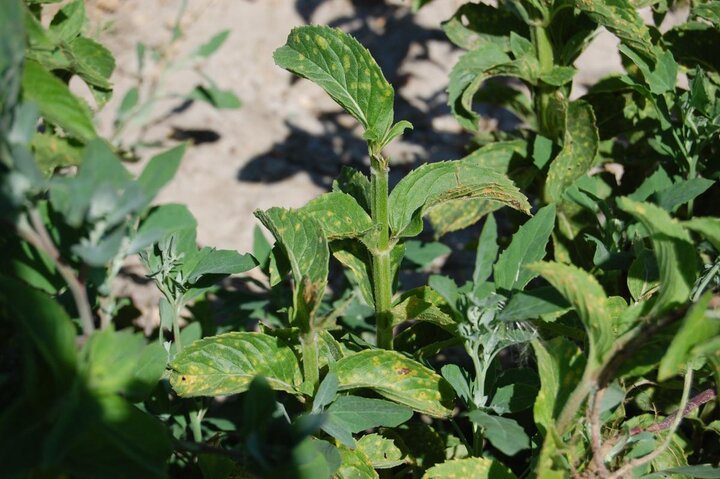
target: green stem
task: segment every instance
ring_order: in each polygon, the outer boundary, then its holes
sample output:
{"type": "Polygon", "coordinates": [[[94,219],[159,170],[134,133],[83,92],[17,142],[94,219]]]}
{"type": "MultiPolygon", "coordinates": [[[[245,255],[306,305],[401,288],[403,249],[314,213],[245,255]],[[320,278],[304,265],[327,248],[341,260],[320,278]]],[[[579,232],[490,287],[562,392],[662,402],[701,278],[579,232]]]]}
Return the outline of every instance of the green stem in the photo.
{"type": "MultiPolygon", "coordinates": [[[[540,82],[536,89],[535,98],[535,106],[539,133],[549,138],[554,139],[554,133],[551,129],[550,114],[550,104],[553,96],[557,88],[540,82]]],[[[554,57],[552,45],[546,28],[540,25],[535,25],[531,31],[531,36],[539,63],[541,73],[549,72],[554,67],[554,57]]]]}
{"type": "Polygon", "coordinates": [[[312,328],[308,332],[302,335],[301,340],[303,355],[303,370],[305,382],[312,384],[314,390],[319,383],[319,371],[317,339],[316,333],[312,328]]]}
{"type": "Polygon", "coordinates": [[[172,303],[174,313],[172,318],[173,326],[173,338],[175,342],[176,348],[176,354],[179,354],[183,349],[182,345],[180,327],[179,323],[180,317],[180,313],[182,309],[182,305],[180,301],[172,303]]]}
{"type": "Polygon", "coordinates": [[[202,430],[201,426],[202,418],[199,412],[195,410],[189,411],[189,417],[194,441],[198,443],[202,442],[203,439],[202,434],[202,430]]]}
{"type": "Polygon", "coordinates": [[[377,233],[375,246],[371,252],[372,258],[372,273],[376,319],[377,346],[384,349],[393,349],[393,333],[391,307],[392,297],[392,273],[390,257],[391,250],[389,234],[388,207],[388,171],[387,160],[378,155],[372,158],[371,177],[371,214],[377,233]]]}

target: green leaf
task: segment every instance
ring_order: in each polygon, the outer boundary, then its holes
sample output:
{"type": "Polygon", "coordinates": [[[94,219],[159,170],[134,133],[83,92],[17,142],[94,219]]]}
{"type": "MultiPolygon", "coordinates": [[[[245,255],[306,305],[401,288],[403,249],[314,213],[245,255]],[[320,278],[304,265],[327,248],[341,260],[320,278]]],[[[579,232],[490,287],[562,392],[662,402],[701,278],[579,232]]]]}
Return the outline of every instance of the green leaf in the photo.
{"type": "Polygon", "coordinates": [[[306,304],[311,315],[322,299],[327,282],[329,255],[327,240],[321,227],[317,221],[301,210],[287,210],[280,208],[272,208],[266,211],[256,211],[255,215],[271,232],[278,242],[289,261],[293,278],[295,282],[296,294],[306,304]]]}
{"type": "Polygon", "coordinates": [[[686,180],[682,180],[673,184],[673,185],[656,193],[657,205],[669,212],[675,211],[680,206],[694,199],[705,192],[717,182],[703,178],[693,178],[686,180]]]}
{"type": "Polygon", "coordinates": [[[370,263],[371,259],[366,249],[360,242],[354,241],[334,241],[331,246],[333,256],[349,270],[362,295],[362,297],[369,306],[374,306],[374,299],[371,279],[370,263]]]}
{"type": "Polygon", "coordinates": [[[445,479],[453,477],[479,479],[516,479],[516,476],[507,468],[498,461],[486,458],[469,457],[467,458],[450,460],[438,465],[436,465],[427,470],[422,479],[445,479]]]}
{"type": "Polygon", "coordinates": [[[81,33],[85,22],[85,6],[83,0],[75,0],[64,5],[55,15],[51,21],[49,29],[58,39],[65,42],[69,42],[81,33]]]}
{"type": "Polygon", "coordinates": [[[548,172],[545,187],[545,195],[548,202],[559,202],[564,191],[577,179],[589,171],[598,150],[599,141],[598,132],[595,122],[595,116],[591,107],[588,103],[581,101],[575,101],[568,104],[566,116],[563,148],[551,163],[548,172]]]}
{"type": "Polygon", "coordinates": [[[711,22],[716,28],[720,28],[720,1],[710,1],[706,3],[695,4],[692,9],[691,14],[705,19],[711,22]]]}
{"type": "Polygon", "coordinates": [[[442,27],[451,42],[460,47],[467,50],[474,50],[487,43],[491,43],[506,51],[510,50],[509,36],[512,31],[524,36],[529,36],[528,27],[508,10],[481,3],[462,5],[450,19],[443,23],[442,27]]]}
{"type": "Polygon", "coordinates": [[[451,249],[447,246],[439,242],[432,242],[424,243],[420,241],[411,240],[405,242],[405,254],[404,258],[421,267],[425,267],[431,264],[436,259],[442,256],[447,255],[451,252],[451,249]]]}
{"type": "Polygon", "coordinates": [[[540,75],[539,79],[548,84],[559,87],[571,82],[577,70],[575,68],[567,66],[554,66],[551,70],[540,75]]]}
{"type": "Polygon", "coordinates": [[[430,287],[424,287],[416,288],[403,293],[396,301],[392,309],[393,319],[393,324],[396,325],[409,320],[425,321],[453,330],[457,324],[454,321],[443,297],[430,287]]]}
{"type": "Polygon", "coordinates": [[[160,190],[170,182],[175,175],[178,169],[186,148],[186,144],[181,144],[176,147],[154,156],[145,167],[137,180],[138,183],[146,197],[145,204],[148,206],[160,190]]]}
{"type": "Polygon", "coordinates": [[[86,37],[79,37],[68,44],[73,54],[75,71],[84,81],[90,85],[104,89],[110,89],[112,86],[109,80],[115,68],[115,60],[110,51],[100,44],[86,37]]]}
{"type": "Polygon", "coordinates": [[[667,50],[659,51],[654,57],[655,63],[654,67],[647,62],[645,58],[626,46],[622,45],[618,49],[630,59],[640,70],[651,92],[656,95],[660,95],[667,92],[674,91],[677,81],[678,66],[673,57],[672,53],[667,50]]]}
{"type": "Polygon", "coordinates": [[[389,198],[389,220],[392,233],[396,237],[417,235],[422,229],[422,218],[427,211],[448,201],[463,198],[482,198],[496,201],[529,214],[529,205],[526,198],[506,176],[463,160],[423,164],[404,177],[392,191],[389,198]]]}
{"type": "Polygon", "coordinates": [[[304,26],[293,29],[288,38],[286,45],[275,51],[274,58],[277,65],[313,82],[320,86],[343,108],[360,122],[366,131],[366,138],[373,141],[382,142],[392,126],[394,91],[370,53],[354,38],[338,29],[321,26],[304,26]]]}
{"type": "Polygon", "coordinates": [[[145,347],[145,341],[142,335],[133,333],[127,330],[117,332],[110,328],[94,332],[89,338],[82,351],[83,364],[82,368],[89,389],[101,394],[107,394],[121,391],[130,385],[134,378],[134,372],[138,368],[141,354],[145,347]]]}
{"type": "Polygon", "coordinates": [[[345,238],[357,238],[373,228],[373,223],[370,217],[354,198],[348,194],[340,192],[330,192],[322,195],[312,200],[301,208],[303,212],[317,221],[323,230],[328,240],[333,240],[345,238]]]}
{"type": "Polygon", "coordinates": [[[635,301],[647,300],[657,289],[659,285],[658,276],[658,267],[656,259],[650,250],[642,248],[631,265],[628,271],[627,280],[628,289],[635,301]]]}
{"type": "Polygon", "coordinates": [[[253,256],[249,254],[240,254],[233,250],[221,250],[209,249],[208,253],[203,255],[201,259],[194,266],[187,276],[186,281],[191,284],[196,283],[203,275],[228,275],[240,273],[248,271],[258,265],[253,256]]]}
{"type": "Polygon", "coordinates": [[[552,154],[553,142],[548,138],[538,134],[533,143],[533,153],[532,151],[533,164],[541,171],[550,159],[552,154]]]}
{"type": "Polygon", "coordinates": [[[683,466],[660,470],[648,475],[642,476],[642,478],[665,477],[671,478],[669,477],[687,476],[699,479],[716,479],[720,478],[720,468],[713,467],[711,464],[703,464],[699,465],[683,466]]]}
{"type": "Polygon", "coordinates": [[[230,30],[223,30],[212,37],[209,41],[202,45],[197,48],[194,54],[198,56],[203,58],[207,58],[214,54],[225,42],[230,34],[230,30]]]}
{"type": "Polygon", "coordinates": [[[514,289],[521,290],[538,274],[526,268],[528,264],[541,260],[545,257],[547,244],[555,223],[555,206],[551,204],[539,210],[536,215],[529,220],[515,233],[509,246],[500,255],[494,267],[494,276],[496,288],[510,292],[514,289]]]}
{"type": "Polygon", "coordinates": [[[529,384],[517,383],[499,387],[493,396],[490,406],[497,414],[515,413],[529,408],[533,405],[538,392],[537,388],[529,384]]]}
{"type": "Polygon", "coordinates": [[[22,83],[23,96],[26,101],[32,101],[38,103],[42,115],[49,121],[63,128],[67,133],[84,141],[88,141],[97,136],[90,111],[86,104],[72,94],[67,86],[60,80],[36,62],[28,60],[25,64],[22,83]]]}
{"type": "Polygon", "coordinates": [[[183,397],[228,395],[246,391],[253,378],[262,374],[273,389],[294,393],[302,382],[302,376],[293,350],[277,338],[259,333],[233,332],[203,339],[192,344],[178,354],[170,365],[170,382],[177,394],[183,397]]]}
{"type": "Polygon", "coordinates": [[[337,362],[333,368],[340,382],[340,390],[348,390],[362,388],[372,389],[388,399],[407,406],[419,412],[435,417],[448,417],[451,413],[454,394],[450,385],[433,371],[395,351],[379,350],[365,350],[345,357],[337,362]]]}
{"type": "Polygon", "coordinates": [[[698,233],[710,242],[714,246],[716,250],[720,252],[720,218],[712,217],[696,217],[682,223],[683,226],[698,233]]]}
{"type": "Polygon", "coordinates": [[[333,181],[332,188],[333,192],[342,192],[352,196],[363,209],[370,214],[370,181],[364,174],[350,167],[343,166],[338,177],[333,181]]]}
{"type": "Polygon", "coordinates": [[[321,411],[328,405],[332,403],[335,399],[339,385],[337,377],[334,373],[329,372],[320,384],[316,393],[313,399],[313,404],[312,411],[317,412],[321,411]]]}
{"type": "Polygon", "coordinates": [[[534,405],[534,418],[543,436],[547,437],[555,427],[555,422],[573,390],[580,380],[585,369],[585,354],[570,340],[561,337],[557,337],[545,342],[533,339],[532,344],[536,356],[541,383],[541,387],[534,405]]]}
{"type": "Polygon", "coordinates": [[[232,90],[224,90],[213,86],[197,85],[186,97],[191,100],[196,100],[205,102],[218,109],[234,109],[242,107],[242,102],[232,90]]]}
{"type": "Polygon", "coordinates": [[[336,474],[338,479],[378,479],[379,477],[366,454],[358,448],[354,449],[341,445],[338,449],[342,459],[341,465],[336,474]]]}
{"type": "Polygon", "coordinates": [[[442,367],[441,372],[442,376],[450,383],[460,399],[464,401],[466,405],[471,404],[472,397],[470,389],[470,385],[472,381],[467,371],[459,366],[454,364],[447,364],[442,367]]]}
{"type": "Polygon", "coordinates": [[[476,287],[482,283],[490,279],[497,256],[499,247],[497,241],[497,227],[495,219],[493,215],[489,214],[486,220],[478,240],[475,263],[473,274],[473,283],[476,287]]]}
{"type": "Polygon", "coordinates": [[[504,454],[508,456],[514,456],[517,452],[530,448],[530,442],[529,438],[522,427],[513,419],[490,415],[480,410],[474,410],[467,415],[471,421],[482,429],[483,434],[492,445],[504,454]]]}
{"type": "Polygon", "coordinates": [[[574,266],[551,262],[539,262],[528,267],[542,276],[563,295],[576,311],[585,328],[589,338],[591,355],[596,365],[602,363],[605,355],[610,349],[615,338],[612,329],[611,315],[606,294],[595,278],[588,273],[574,266]]]}
{"type": "Polygon", "coordinates": [[[409,420],[413,414],[411,409],[385,400],[348,395],[339,397],[326,409],[332,421],[342,426],[352,433],[356,433],[376,427],[395,427],[409,420]]]}
{"type": "Polygon", "coordinates": [[[714,337],[720,335],[720,321],[707,316],[706,311],[712,298],[712,293],[708,292],[696,303],[692,306],[685,317],[679,330],[673,337],[671,342],[660,363],[658,371],[658,381],[664,381],[681,372],[686,367],[688,362],[693,359],[692,348],[698,344],[714,337]]]}
{"type": "Polygon", "coordinates": [[[659,191],[665,190],[673,185],[673,182],[663,167],[659,167],[655,172],[644,180],[641,184],[632,194],[628,195],[629,198],[635,201],[644,201],[659,191]]]}
{"type": "Polygon", "coordinates": [[[498,318],[504,321],[521,321],[531,319],[537,319],[543,315],[556,313],[568,309],[570,306],[561,294],[560,295],[554,287],[542,287],[527,291],[514,293],[506,305],[500,313],[498,318]]]}
{"type": "Polygon", "coordinates": [[[638,220],[649,233],[652,240],[654,252],[658,262],[660,282],[659,290],[649,315],[655,315],[685,302],[688,298],[697,276],[697,262],[696,251],[686,230],[664,210],[657,206],[649,203],[639,203],[625,197],[620,197],[617,201],[618,207],[638,220]]]}
{"type": "Polygon", "coordinates": [[[357,444],[358,449],[364,453],[369,458],[370,462],[375,469],[387,469],[392,468],[404,463],[404,453],[395,444],[393,440],[382,436],[379,434],[367,434],[360,439],[357,444]]]}
{"type": "Polygon", "coordinates": [[[627,0],[574,0],[574,7],[585,13],[593,20],[608,30],[620,39],[625,44],[649,57],[653,57],[653,46],[649,31],[645,25],[636,8],[627,0]]]}
{"type": "Polygon", "coordinates": [[[32,149],[35,156],[35,160],[43,174],[49,177],[57,168],[71,166],[76,166],[81,163],[82,149],[81,145],[76,141],[46,133],[35,133],[32,138],[32,149]]]}

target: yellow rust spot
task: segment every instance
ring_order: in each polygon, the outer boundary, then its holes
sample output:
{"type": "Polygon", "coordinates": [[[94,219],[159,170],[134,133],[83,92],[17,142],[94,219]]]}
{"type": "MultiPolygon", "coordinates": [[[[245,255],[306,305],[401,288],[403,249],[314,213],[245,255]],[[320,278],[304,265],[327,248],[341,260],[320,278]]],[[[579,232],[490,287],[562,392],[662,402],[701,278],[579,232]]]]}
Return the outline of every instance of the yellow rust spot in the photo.
{"type": "Polygon", "coordinates": [[[408,368],[403,367],[401,368],[396,369],[396,373],[399,375],[403,376],[408,374],[412,371],[408,368]]]}
{"type": "Polygon", "coordinates": [[[342,62],[344,69],[348,70],[349,69],[351,64],[349,55],[344,55],[342,59],[342,62]]]}
{"type": "Polygon", "coordinates": [[[328,43],[326,39],[319,35],[315,35],[315,41],[316,43],[320,48],[324,50],[328,48],[328,43]]]}

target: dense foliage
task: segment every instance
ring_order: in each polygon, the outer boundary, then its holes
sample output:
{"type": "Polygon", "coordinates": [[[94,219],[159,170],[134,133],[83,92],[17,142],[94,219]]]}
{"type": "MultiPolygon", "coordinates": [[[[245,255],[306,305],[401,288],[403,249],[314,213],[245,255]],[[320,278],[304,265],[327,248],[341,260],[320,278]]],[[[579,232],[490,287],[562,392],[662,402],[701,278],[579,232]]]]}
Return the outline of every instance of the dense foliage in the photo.
{"type": "MultiPolygon", "coordinates": [[[[390,188],[385,147],[413,125],[394,118],[394,91],[370,53],[351,36],[326,26],[298,26],[275,53],[276,64],[320,86],[362,127],[370,162],[370,174],[345,167],[329,191],[298,209],[272,208],[255,214],[276,241],[271,246],[258,229],[253,254],[197,246],[195,220],[183,204],[152,206],[155,195],[177,172],[185,144],[153,156],[136,179],[129,174],[119,157],[144,152],[142,142],[123,142],[121,133],[130,120],[143,121],[159,95],[157,84],[141,102],[140,86],[125,92],[112,141],[97,137],[91,107],[67,88],[73,76],[87,83],[99,110],[112,94],[113,57],[107,49],[86,35],[83,0],[64,3],[46,29],[41,22],[44,0],[0,1],[0,200],[2,207],[0,294],[1,341],[0,454],[4,477],[247,477],[358,478],[403,477],[543,478],[720,477],[720,417],[717,396],[720,380],[720,220],[717,213],[720,139],[720,1],[692,3],[687,21],[662,32],[658,27],[676,4],[619,0],[504,0],[494,6],[468,3],[443,25],[449,39],[464,51],[449,77],[448,105],[462,127],[476,134],[465,158],[419,166],[390,188]],[[437,238],[481,222],[473,269],[463,285],[451,274],[430,276],[425,286],[406,288],[400,272],[424,267],[451,251],[439,241],[418,241],[428,225],[437,238]],[[601,26],[617,36],[626,73],[602,79],[572,101],[573,65],[601,26]],[[132,305],[113,288],[127,258],[138,255],[161,296],[157,328],[132,323],[132,305]],[[490,103],[517,119],[515,131],[479,132],[477,106],[490,103]],[[258,267],[265,277],[246,292],[227,287],[223,279],[258,267]],[[210,305],[220,297],[230,319],[218,323],[210,305]],[[654,22],[645,24],[637,12],[649,6],[654,22]]],[[[237,97],[211,83],[185,95],[221,108],[240,106],[237,97]]],[[[221,32],[192,54],[205,59],[219,49],[228,33],[221,32]]]]}

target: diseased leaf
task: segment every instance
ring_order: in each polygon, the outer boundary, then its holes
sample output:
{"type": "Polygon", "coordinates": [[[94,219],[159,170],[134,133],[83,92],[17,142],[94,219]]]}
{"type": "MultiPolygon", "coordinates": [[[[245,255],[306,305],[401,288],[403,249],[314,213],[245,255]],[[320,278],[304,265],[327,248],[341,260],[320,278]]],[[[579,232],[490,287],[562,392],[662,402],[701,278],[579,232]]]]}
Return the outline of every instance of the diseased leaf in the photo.
{"type": "Polygon", "coordinates": [[[562,86],[570,82],[573,78],[577,70],[575,68],[566,66],[554,66],[550,71],[540,75],[539,79],[550,85],[557,86],[562,86]]]}
{"type": "Polygon", "coordinates": [[[337,29],[321,26],[305,26],[294,28],[288,37],[286,45],[275,51],[274,58],[277,65],[312,81],[323,88],[336,102],[361,123],[365,130],[365,138],[383,145],[392,126],[394,91],[377,64],[368,51],[351,36],[337,29]]]}
{"type": "Polygon", "coordinates": [[[35,133],[32,138],[32,149],[37,163],[42,173],[49,177],[57,168],[71,166],[76,166],[80,164],[82,153],[82,148],[79,142],[66,138],[60,137],[46,133],[35,133]]]}
{"type": "Polygon", "coordinates": [[[605,355],[610,349],[615,338],[612,329],[611,315],[606,294],[595,278],[588,273],[574,266],[559,263],[541,262],[530,265],[529,268],[542,276],[563,295],[576,311],[585,328],[589,338],[591,355],[595,365],[602,363],[605,355]]]}
{"type": "Polygon", "coordinates": [[[516,455],[519,451],[530,448],[530,440],[522,427],[513,419],[497,416],[490,415],[480,410],[473,410],[468,415],[469,419],[475,424],[481,427],[484,437],[496,448],[506,455],[511,456],[516,455]]]}
{"type": "Polygon", "coordinates": [[[555,206],[551,204],[541,209],[515,233],[509,246],[500,255],[494,267],[494,278],[497,289],[508,291],[515,289],[521,290],[538,274],[525,267],[529,264],[545,258],[547,244],[555,224],[555,206]]]}
{"type": "Polygon", "coordinates": [[[385,400],[348,395],[338,397],[327,409],[331,420],[345,428],[352,433],[357,433],[372,428],[381,426],[388,427],[395,427],[409,420],[413,414],[411,409],[385,400]]]}
{"type": "Polygon", "coordinates": [[[96,137],[96,133],[91,114],[86,104],[72,94],[67,86],[59,79],[36,62],[27,59],[24,69],[22,82],[23,96],[26,101],[32,101],[38,104],[42,115],[50,122],[56,124],[62,128],[69,134],[83,141],[88,141],[96,137]]]}
{"type": "Polygon", "coordinates": [[[435,417],[446,417],[450,415],[454,396],[451,386],[440,376],[431,370],[395,351],[381,350],[365,350],[345,357],[336,363],[333,370],[337,375],[340,383],[340,390],[348,390],[362,388],[372,389],[388,399],[410,407],[419,412],[435,417]]]}
{"type": "Polygon", "coordinates": [[[359,448],[351,449],[343,445],[338,447],[342,460],[340,467],[336,473],[337,479],[378,479],[379,477],[372,465],[369,457],[359,448]]]}
{"type": "Polygon", "coordinates": [[[693,6],[691,14],[705,19],[711,22],[716,28],[720,28],[720,1],[714,0],[716,1],[711,1],[694,5],[693,6]]]}
{"type": "Polygon", "coordinates": [[[263,375],[273,389],[294,393],[302,382],[302,376],[293,350],[277,338],[260,333],[240,332],[233,332],[196,341],[178,354],[170,365],[170,382],[177,394],[183,397],[228,395],[246,391],[253,378],[258,375],[263,375]]]}
{"type": "Polygon", "coordinates": [[[509,37],[510,33],[514,32],[520,35],[529,36],[528,27],[508,10],[481,3],[470,3],[461,6],[451,18],[443,23],[443,28],[449,40],[461,48],[468,50],[474,50],[486,43],[491,43],[506,51],[510,51],[509,37]]]}
{"type": "Polygon", "coordinates": [[[536,356],[541,383],[541,387],[534,404],[534,417],[540,431],[546,439],[554,429],[555,422],[568,398],[580,380],[585,369],[585,355],[574,343],[567,339],[558,337],[546,342],[533,339],[532,344],[536,356]]]}
{"type": "Polygon", "coordinates": [[[280,208],[273,208],[263,211],[256,210],[255,215],[271,232],[278,242],[289,261],[293,278],[295,282],[295,293],[308,307],[310,315],[322,299],[327,281],[329,256],[329,251],[326,237],[317,221],[301,210],[287,210],[280,208]]]}
{"type": "Polygon", "coordinates": [[[333,182],[332,188],[333,192],[339,191],[347,194],[353,197],[362,208],[368,213],[370,213],[370,181],[364,174],[359,171],[349,167],[343,166],[338,177],[333,182]]]}
{"type": "Polygon", "coordinates": [[[548,202],[559,202],[565,190],[577,179],[589,171],[598,150],[599,139],[593,111],[590,105],[582,101],[575,101],[568,104],[566,116],[563,148],[552,161],[549,168],[545,185],[545,196],[548,202]]]}
{"type": "Polygon", "coordinates": [[[624,43],[647,56],[652,57],[653,47],[649,31],[633,5],[627,0],[574,0],[574,7],[583,12],[600,25],[606,28],[624,43]]]}
{"type": "Polygon", "coordinates": [[[373,223],[370,217],[354,198],[348,194],[340,192],[330,192],[322,195],[310,201],[301,210],[320,224],[328,240],[359,237],[373,227],[373,223]]]}
{"type": "Polygon", "coordinates": [[[487,458],[469,457],[467,458],[450,460],[438,465],[436,465],[427,470],[422,479],[446,479],[450,477],[480,479],[516,479],[516,476],[507,468],[498,461],[492,460],[487,458]]]}
{"type": "Polygon", "coordinates": [[[358,449],[362,451],[369,459],[372,465],[376,469],[387,469],[392,468],[404,463],[404,453],[397,447],[392,439],[386,438],[378,434],[367,434],[358,441],[358,449]]]}
{"type": "Polygon", "coordinates": [[[660,286],[655,301],[649,314],[654,315],[685,302],[689,296],[697,275],[697,259],[695,249],[686,230],[664,210],[653,204],[636,202],[626,197],[621,197],[616,201],[619,207],[639,221],[650,234],[659,269],[660,286]]]}
{"type": "Polygon", "coordinates": [[[658,376],[658,381],[664,381],[681,372],[681,371],[693,357],[691,351],[694,346],[716,336],[720,335],[720,321],[707,317],[706,312],[713,295],[708,291],[698,302],[693,305],[686,315],[680,328],[673,338],[659,365],[658,376]]]}
{"type": "Polygon", "coordinates": [[[506,176],[462,160],[423,164],[404,177],[392,191],[389,198],[389,220],[392,233],[397,237],[417,235],[422,229],[422,218],[428,210],[447,201],[463,198],[482,198],[496,201],[529,214],[529,205],[526,198],[506,176]]]}

